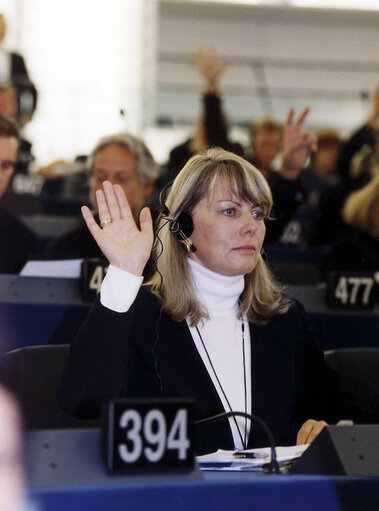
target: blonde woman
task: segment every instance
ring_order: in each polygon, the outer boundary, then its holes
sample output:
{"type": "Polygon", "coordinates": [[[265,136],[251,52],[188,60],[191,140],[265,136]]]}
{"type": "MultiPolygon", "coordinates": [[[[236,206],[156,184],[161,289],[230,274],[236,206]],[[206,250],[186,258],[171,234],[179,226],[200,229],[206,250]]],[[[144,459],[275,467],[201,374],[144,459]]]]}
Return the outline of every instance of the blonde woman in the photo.
{"type": "MultiPolygon", "coordinates": [[[[195,398],[198,420],[224,412],[238,411],[255,414],[268,423],[279,444],[310,443],[326,424],[324,420],[335,420],[338,408],[336,385],[311,334],[304,309],[284,296],[266,266],[261,251],[265,233],[265,220],[269,217],[272,201],[270,189],[263,175],[244,159],[221,149],[212,149],[190,159],[176,178],[163,205],[155,246],[157,270],[151,281],[142,287],[142,273],[153,244],[152,222],[149,209],[142,210],[138,230],[121,188],[104,181],[103,190],[97,192],[98,209],[103,228],[96,223],[88,208],[83,208],[83,215],[90,231],[109,260],[110,267],[101,289],[100,297],[72,343],[69,358],[58,392],[59,401],[66,411],[80,417],[97,417],[102,400],[117,396],[149,397],[168,396],[195,398]]],[[[196,443],[198,453],[212,452],[219,448],[228,449],[267,445],[267,440],[261,431],[244,418],[234,416],[221,422],[198,425],[196,443]]]]}
{"type": "Polygon", "coordinates": [[[338,238],[332,246],[326,260],[326,267],[327,271],[338,270],[379,271],[379,173],[377,173],[367,185],[351,194],[346,201],[341,213],[344,222],[349,229],[349,232],[338,238]]]}

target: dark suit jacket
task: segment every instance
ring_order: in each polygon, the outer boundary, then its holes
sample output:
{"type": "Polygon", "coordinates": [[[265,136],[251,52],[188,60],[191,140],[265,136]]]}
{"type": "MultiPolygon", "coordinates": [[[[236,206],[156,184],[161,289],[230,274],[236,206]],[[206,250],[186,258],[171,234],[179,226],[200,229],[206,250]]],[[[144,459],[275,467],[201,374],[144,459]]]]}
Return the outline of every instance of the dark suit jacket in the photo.
{"type": "Polygon", "coordinates": [[[0,207],[0,273],[19,273],[27,261],[35,254],[37,247],[37,236],[32,230],[11,213],[0,207]]]}
{"type": "MultiPolygon", "coordinates": [[[[159,300],[143,286],[129,312],[120,314],[105,308],[97,301],[71,344],[70,355],[58,389],[58,399],[63,409],[76,417],[92,418],[100,416],[102,401],[112,397],[195,397],[198,419],[212,416],[224,411],[217,392],[196,348],[186,322],[175,323],[164,312],[159,320],[160,309],[159,300]],[[156,325],[160,334],[157,339],[156,325]]],[[[295,302],[287,314],[274,316],[266,326],[250,325],[252,364],[252,411],[268,424],[279,444],[294,444],[299,427],[308,418],[323,419],[333,421],[338,418],[338,395],[336,377],[327,367],[310,331],[305,312],[302,306],[295,302]]],[[[197,453],[213,452],[219,448],[233,449],[233,442],[227,419],[219,422],[197,426],[197,453]]],[[[267,439],[259,428],[253,425],[249,446],[269,445],[267,439]]]]}

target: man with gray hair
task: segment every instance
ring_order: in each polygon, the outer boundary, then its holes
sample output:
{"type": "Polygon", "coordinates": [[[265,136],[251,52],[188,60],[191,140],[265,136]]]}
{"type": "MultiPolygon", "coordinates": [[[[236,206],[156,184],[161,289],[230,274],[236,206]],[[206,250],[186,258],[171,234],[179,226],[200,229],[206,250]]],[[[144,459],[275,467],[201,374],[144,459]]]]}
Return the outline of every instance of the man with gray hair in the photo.
{"type": "MultiPolygon", "coordinates": [[[[89,197],[92,208],[96,211],[96,202],[95,197],[96,191],[102,187],[102,183],[107,180],[114,184],[119,184],[125,192],[134,216],[137,221],[140,211],[153,191],[154,181],[159,173],[159,167],[148,149],[142,140],[128,133],[119,133],[101,138],[95,146],[87,160],[87,166],[89,170],[89,182],[90,186],[89,197]]],[[[51,259],[64,259],[104,257],[84,223],[81,227],[64,235],[48,244],[45,250],[45,257],[51,259]]]]}

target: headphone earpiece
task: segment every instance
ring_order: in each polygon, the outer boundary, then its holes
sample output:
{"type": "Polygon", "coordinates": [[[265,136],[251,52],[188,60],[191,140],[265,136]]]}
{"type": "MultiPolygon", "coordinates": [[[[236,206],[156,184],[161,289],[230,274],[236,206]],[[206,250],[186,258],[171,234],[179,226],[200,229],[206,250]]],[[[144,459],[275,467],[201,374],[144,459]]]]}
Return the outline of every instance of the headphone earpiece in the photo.
{"type": "Polygon", "coordinates": [[[170,212],[168,208],[165,203],[165,197],[167,190],[172,184],[171,182],[162,189],[159,197],[160,207],[162,217],[165,217],[169,219],[169,227],[170,231],[173,235],[179,239],[183,240],[187,248],[187,252],[196,252],[196,247],[190,242],[189,238],[193,232],[194,228],[193,222],[191,216],[185,212],[181,212],[173,218],[170,219],[170,212]]]}
{"type": "Polygon", "coordinates": [[[183,240],[187,248],[187,252],[195,252],[196,248],[189,239],[189,238],[193,232],[194,227],[192,219],[190,215],[185,212],[181,212],[178,216],[171,220],[169,228],[172,233],[179,239],[183,240]]]}

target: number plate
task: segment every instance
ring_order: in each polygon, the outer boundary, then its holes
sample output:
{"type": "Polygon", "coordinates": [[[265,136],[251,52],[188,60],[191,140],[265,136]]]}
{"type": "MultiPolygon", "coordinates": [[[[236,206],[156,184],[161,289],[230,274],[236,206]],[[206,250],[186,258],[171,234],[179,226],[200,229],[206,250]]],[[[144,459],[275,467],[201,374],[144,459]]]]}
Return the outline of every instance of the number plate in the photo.
{"type": "Polygon", "coordinates": [[[107,471],[111,473],[180,470],[192,470],[194,466],[194,420],[195,404],[194,400],[152,399],[113,399],[105,405],[102,435],[102,451],[107,471]]]}
{"type": "Polygon", "coordinates": [[[328,305],[333,308],[355,310],[372,309],[374,305],[374,296],[377,292],[378,283],[376,282],[377,278],[376,274],[369,272],[359,272],[333,271],[328,275],[327,292],[327,297],[328,305]]]}
{"type": "Polygon", "coordinates": [[[97,258],[91,259],[86,259],[82,262],[81,269],[81,285],[82,297],[83,301],[88,302],[94,301],[97,295],[100,291],[101,284],[109,266],[107,262],[97,258]]]}

